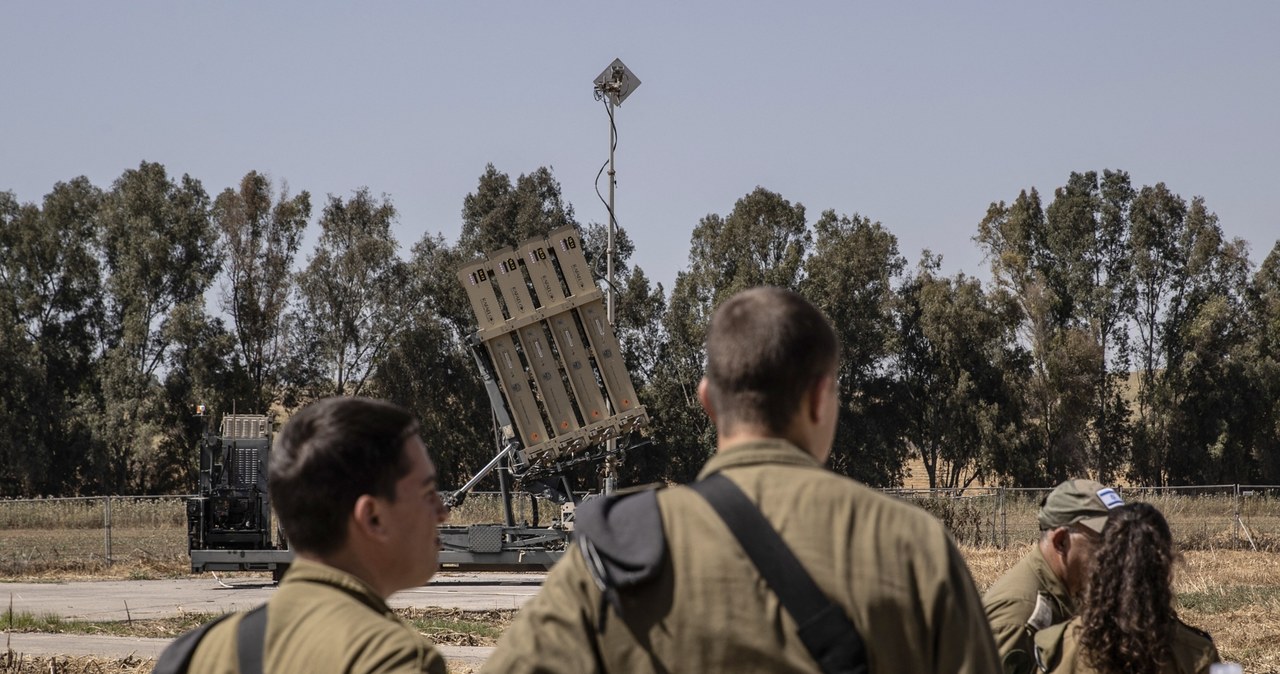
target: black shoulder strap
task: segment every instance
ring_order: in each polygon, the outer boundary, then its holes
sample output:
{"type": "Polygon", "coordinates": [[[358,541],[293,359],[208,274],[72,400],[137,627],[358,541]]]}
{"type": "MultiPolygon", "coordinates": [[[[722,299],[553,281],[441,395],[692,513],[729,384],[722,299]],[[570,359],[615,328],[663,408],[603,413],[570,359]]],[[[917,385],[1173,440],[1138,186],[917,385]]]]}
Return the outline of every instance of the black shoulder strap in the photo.
{"type": "MultiPolygon", "coordinates": [[[[266,603],[246,614],[237,627],[238,666],[241,674],[263,674],[263,651],[266,622],[266,603]]],[[[212,627],[235,614],[227,613],[179,636],[162,651],[152,674],[185,674],[189,669],[193,655],[200,642],[212,627]]]]}
{"type": "Polygon", "coordinates": [[[162,651],[153,670],[153,674],[183,674],[188,670],[194,651],[209,629],[218,623],[234,614],[228,613],[197,628],[188,631],[179,636],[162,651]]]}
{"type": "Polygon", "coordinates": [[[240,674],[262,674],[263,670],[264,647],[267,618],[267,604],[264,603],[245,615],[238,626],[237,633],[237,652],[238,666],[240,674]]]}
{"type": "Polygon", "coordinates": [[[720,474],[714,474],[690,486],[708,501],[723,520],[788,612],[799,626],[798,635],[825,674],[865,674],[868,670],[865,646],[856,628],[842,609],[827,598],[780,536],[758,509],[729,479],[720,474]]]}

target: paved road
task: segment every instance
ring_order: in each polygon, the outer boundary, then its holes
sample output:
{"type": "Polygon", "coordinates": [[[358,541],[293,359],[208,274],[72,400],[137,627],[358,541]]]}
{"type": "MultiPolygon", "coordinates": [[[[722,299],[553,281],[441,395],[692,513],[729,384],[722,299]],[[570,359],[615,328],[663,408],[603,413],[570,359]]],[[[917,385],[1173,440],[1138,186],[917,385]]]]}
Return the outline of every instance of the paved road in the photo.
{"type": "MultiPolygon", "coordinates": [[[[14,612],[95,621],[114,621],[168,617],[192,612],[217,613],[249,609],[267,600],[276,589],[268,580],[220,579],[210,574],[191,579],[147,581],[99,581],[56,583],[0,583],[0,600],[6,611],[11,601],[14,612]]],[[[437,607],[476,610],[518,608],[537,592],[545,573],[467,573],[439,573],[428,585],[394,594],[388,602],[392,607],[437,607]]],[[[169,640],[79,635],[5,633],[2,640],[15,652],[33,655],[96,655],[106,657],[155,657],[169,640]]],[[[492,648],[441,646],[442,654],[451,662],[478,667],[491,652],[492,648]]]]}
{"type": "MultiPolygon", "coordinates": [[[[193,579],[141,581],[97,581],[58,583],[0,583],[0,603],[7,608],[11,599],[14,612],[56,616],[71,619],[102,621],[167,617],[191,612],[216,613],[249,609],[266,601],[276,589],[268,580],[220,579],[207,574],[193,579]]],[[[439,574],[426,586],[396,593],[388,602],[392,607],[437,607],[473,610],[516,609],[536,593],[545,573],[469,573],[451,572],[439,574]]]]}

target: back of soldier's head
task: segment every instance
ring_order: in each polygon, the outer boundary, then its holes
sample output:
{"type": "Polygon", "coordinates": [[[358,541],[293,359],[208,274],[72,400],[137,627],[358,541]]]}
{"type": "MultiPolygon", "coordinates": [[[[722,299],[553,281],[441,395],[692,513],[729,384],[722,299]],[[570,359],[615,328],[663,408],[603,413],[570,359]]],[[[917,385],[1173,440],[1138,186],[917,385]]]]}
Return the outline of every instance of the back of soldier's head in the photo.
{"type": "Polygon", "coordinates": [[[333,397],[314,402],[292,416],[281,431],[269,464],[268,485],[273,507],[292,548],[305,552],[323,554],[338,550],[346,541],[346,524],[358,497],[367,494],[395,501],[395,484],[408,467],[404,444],[418,429],[417,422],[407,410],[388,402],[356,397],[333,397]]]}
{"type": "Polygon", "coordinates": [[[722,431],[740,425],[750,425],[775,433],[784,432],[796,414],[804,394],[823,377],[834,374],[838,362],[839,342],[832,327],[820,311],[797,293],[779,288],[759,287],[740,292],[721,304],[714,312],[707,333],[707,391],[722,431]]]}

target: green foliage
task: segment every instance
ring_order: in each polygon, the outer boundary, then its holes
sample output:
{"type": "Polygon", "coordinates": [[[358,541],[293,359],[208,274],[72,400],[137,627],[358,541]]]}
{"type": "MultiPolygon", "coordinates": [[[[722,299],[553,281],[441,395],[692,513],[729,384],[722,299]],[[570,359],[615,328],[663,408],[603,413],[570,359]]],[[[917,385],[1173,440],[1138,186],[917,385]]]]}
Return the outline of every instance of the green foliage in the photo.
{"type": "MultiPolygon", "coordinates": [[[[653,419],[648,446],[631,453],[621,467],[623,483],[691,480],[714,449],[715,433],[697,399],[707,321],[718,302],[756,284],[796,289],[829,315],[844,345],[838,379],[842,403],[831,467],[874,485],[898,484],[908,457],[919,454],[933,485],[961,488],[980,478],[1001,484],[1044,485],[1081,473],[1109,480],[1127,468],[1131,480],[1152,484],[1278,480],[1280,468],[1280,243],[1256,270],[1243,242],[1230,240],[1202,198],[1186,200],[1163,185],[1135,187],[1123,171],[1071,173],[1045,205],[1034,187],[990,206],[974,237],[991,264],[992,282],[940,274],[941,260],[927,251],[911,272],[890,229],[868,218],[828,210],[809,223],[804,206],[759,186],[735,202],[727,214],[709,213],[691,231],[688,262],[669,292],[629,262],[635,246],[623,228],[616,231],[616,330],[640,397],[653,419]]],[[[391,230],[397,212],[389,199],[359,188],[348,198],[328,197],[319,215],[320,237],[300,273],[293,270],[312,208],[308,191],[293,196],[254,170],[211,202],[199,181],[145,161],[102,191],[83,177],[57,184],[38,205],[0,194],[0,495],[190,490],[202,420],[191,415],[192,404],[205,404],[215,416],[230,409],[293,408],[319,396],[364,394],[385,397],[414,409],[446,485],[460,483],[490,459],[494,450],[491,411],[466,340],[476,325],[455,271],[466,262],[568,224],[580,228],[587,262],[603,277],[608,227],[578,223],[551,170],[544,166],[514,179],[489,164],[464,200],[456,245],[439,235],[425,235],[402,260],[391,230]],[[204,298],[222,272],[220,304],[211,311],[204,298]]]]}
{"type": "Polygon", "coordinates": [[[222,307],[230,316],[233,324],[238,356],[252,384],[252,394],[242,407],[265,412],[279,397],[284,351],[283,337],[284,315],[293,285],[292,266],[311,212],[310,194],[304,191],[295,197],[289,198],[287,187],[282,189],[278,198],[273,197],[271,181],[252,170],[242,180],[238,190],[226,189],[214,201],[212,217],[220,232],[227,259],[225,273],[227,281],[222,297],[222,307]]]}
{"type": "Polygon", "coordinates": [[[1280,482],[1280,241],[1277,241],[1252,280],[1248,299],[1250,323],[1250,332],[1243,357],[1248,385],[1245,395],[1245,408],[1240,412],[1245,421],[1250,422],[1253,440],[1248,460],[1252,470],[1252,479],[1268,483],[1280,482]]]}
{"type": "Polygon", "coordinates": [[[413,311],[420,299],[406,293],[408,268],[396,255],[398,245],[389,230],[397,212],[388,198],[376,199],[363,187],[347,201],[331,195],[320,218],[321,237],[306,267],[297,277],[299,303],[291,315],[292,383],[304,399],[338,395],[361,395],[390,342],[400,328],[398,315],[413,311]]]}
{"type": "Polygon", "coordinates": [[[576,224],[572,206],[562,198],[560,185],[547,167],[540,167],[532,173],[519,176],[513,185],[508,175],[498,171],[490,163],[480,177],[477,191],[465,197],[462,212],[462,226],[457,246],[465,253],[487,254],[502,248],[515,247],[529,239],[565,225],[576,224]]]}
{"type": "Polygon", "coordinates": [[[1139,284],[1139,310],[1136,320],[1142,337],[1142,371],[1138,427],[1135,435],[1133,476],[1151,484],[1185,484],[1247,479],[1256,428],[1250,410],[1259,402],[1247,393],[1253,388],[1248,371],[1251,323],[1245,298],[1251,267],[1244,242],[1225,240],[1216,216],[1208,211],[1202,199],[1194,199],[1188,208],[1180,198],[1158,187],[1140,192],[1143,239],[1164,245],[1164,253],[1157,261],[1147,251],[1135,251],[1139,268],[1160,288],[1139,284]]]}
{"type": "Polygon", "coordinates": [[[899,411],[903,418],[903,434],[920,455],[932,488],[964,488],[980,477],[992,475],[1008,454],[1019,450],[1023,424],[1016,384],[1020,353],[1015,343],[1015,324],[1012,312],[999,310],[998,298],[989,298],[978,281],[960,274],[953,278],[938,277],[941,259],[926,252],[915,275],[904,280],[897,295],[898,336],[894,371],[901,388],[899,411]]]}
{"type": "Polygon", "coordinates": [[[894,310],[893,284],[906,265],[898,250],[897,239],[880,224],[859,215],[841,216],[830,210],[823,212],[813,228],[816,236],[811,254],[804,261],[805,276],[798,289],[830,318],[843,347],[839,372],[839,390],[842,403],[831,460],[833,469],[875,485],[892,485],[900,482],[908,447],[902,436],[904,418],[900,411],[901,390],[887,367],[893,356],[894,310]]]}
{"type": "Polygon", "coordinates": [[[55,186],[42,205],[19,205],[11,193],[0,193],[0,275],[0,369],[0,427],[7,429],[0,441],[0,494],[64,493],[77,489],[76,473],[85,462],[75,449],[85,447],[86,430],[79,404],[90,388],[96,331],[102,320],[101,283],[94,241],[101,192],[82,177],[55,186]]]}
{"type": "Polygon", "coordinates": [[[402,315],[399,328],[373,373],[373,392],[415,412],[422,426],[422,436],[436,464],[442,485],[448,488],[459,487],[489,461],[496,450],[492,428],[492,414],[478,369],[464,339],[475,327],[475,321],[455,271],[472,257],[447,244],[442,237],[426,235],[413,246],[407,266],[407,293],[423,299],[402,315]]]}
{"type": "Polygon", "coordinates": [[[179,318],[184,312],[201,311],[204,295],[222,263],[216,247],[217,234],[210,219],[210,202],[200,182],[184,174],[180,181],[170,179],[163,165],[143,161],[138,168],[125,171],[105,196],[100,213],[99,243],[105,265],[106,312],[99,372],[102,405],[93,415],[102,430],[100,437],[105,453],[103,488],[118,492],[152,489],[169,482],[174,469],[168,464],[171,457],[159,449],[168,435],[183,432],[165,423],[163,410],[169,403],[156,375],[177,344],[185,343],[187,322],[179,318]]]}
{"type": "Polygon", "coordinates": [[[996,284],[1014,300],[1019,311],[1021,340],[1031,360],[1024,387],[1033,461],[1020,461],[1013,476],[1016,483],[1051,484],[1070,475],[1092,474],[1108,481],[1128,457],[1129,441],[1128,408],[1121,395],[1121,384],[1126,381],[1129,367],[1129,329],[1126,320],[1134,305],[1134,282],[1131,268],[1129,220],[1134,196],[1127,173],[1105,170],[1100,178],[1096,172],[1072,173],[1064,186],[1055,190],[1053,201],[1043,210],[1037,190],[1023,191],[1011,205],[993,203],[979,228],[978,242],[988,254],[996,284]]]}
{"type": "Polygon", "coordinates": [[[654,446],[646,449],[644,460],[663,468],[661,473],[645,476],[683,482],[692,480],[714,448],[714,432],[697,402],[696,390],[703,371],[705,328],[715,305],[740,290],[761,284],[798,289],[804,255],[811,240],[802,204],[793,205],[779,195],[759,187],[736,203],[728,217],[711,214],[703,218],[692,236],[688,270],[679,273],[661,325],[667,340],[661,349],[648,386],[642,393],[653,423],[654,446]]]}

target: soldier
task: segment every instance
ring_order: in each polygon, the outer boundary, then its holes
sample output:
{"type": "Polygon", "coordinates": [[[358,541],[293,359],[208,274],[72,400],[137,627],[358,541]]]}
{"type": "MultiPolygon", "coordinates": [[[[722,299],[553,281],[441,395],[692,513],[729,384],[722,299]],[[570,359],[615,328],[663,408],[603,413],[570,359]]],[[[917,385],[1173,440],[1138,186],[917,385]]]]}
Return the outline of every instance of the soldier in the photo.
{"type": "Polygon", "coordinates": [[[736,294],[717,309],[708,328],[706,373],[697,397],[717,429],[717,452],[700,473],[700,486],[723,476],[747,498],[746,506],[764,519],[747,539],[775,530],[799,562],[798,574],[811,578],[833,611],[803,616],[803,634],[789,602],[769,578],[703,493],[685,486],[595,500],[578,509],[576,543],[549,574],[539,594],[525,606],[484,667],[485,672],[785,672],[841,671],[991,673],[999,667],[995,648],[968,570],[945,527],[924,511],[824,469],[832,447],[838,415],[838,340],[824,316],[796,293],[774,288],[756,288],[736,294]],[[848,661],[819,660],[810,644],[814,631],[825,631],[834,651],[847,647],[848,661]]]}
{"type": "Polygon", "coordinates": [[[1123,501],[1116,491],[1092,480],[1076,479],[1063,482],[1045,497],[1038,514],[1041,536],[1035,548],[990,587],[982,601],[1006,672],[1031,672],[1035,668],[1033,636],[1036,631],[1064,621],[1076,614],[1076,598],[1084,591],[1089,567],[1110,509],[1122,505],[1123,501]]]}
{"type": "Polygon", "coordinates": [[[1160,511],[1148,503],[1131,503],[1111,510],[1095,559],[1080,616],[1035,633],[1037,662],[1043,672],[1079,672],[1089,674],[1205,674],[1220,657],[1209,635],[1181,622],[1177,617],[1171,584],[1177,554],[1173,548],[1171,530],[1160,511]]]}
{"type": "Polygon", "coordinates": [[[448,516],[437,490],[436,471],[410,414],[397,406],[369,399],[345,397],[320,400],[294,415],[282,430],[269,467],[269,490],[273,507],[297,557],[266,606],[265,621],[260,611],[236,615],[215,625],[200,637],[188,670],[195,673],[302,672],[426,672],[444,674],[447,668],[439,652],[414,629],[397,618],[385,602],[394,591],[422,585],[436,572],[439,547],[438,527],[448,516]]]}

